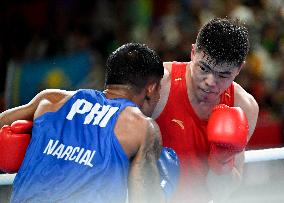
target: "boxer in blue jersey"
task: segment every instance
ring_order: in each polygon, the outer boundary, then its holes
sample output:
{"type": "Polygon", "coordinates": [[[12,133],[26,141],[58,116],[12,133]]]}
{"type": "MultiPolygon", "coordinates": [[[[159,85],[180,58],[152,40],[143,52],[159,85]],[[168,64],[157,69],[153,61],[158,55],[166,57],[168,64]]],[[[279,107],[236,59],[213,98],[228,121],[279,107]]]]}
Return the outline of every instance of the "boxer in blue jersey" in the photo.
{"type": "Polygon", "coordinates": [[[164,72],[162,62],[155,52],[144,45],[136,43],[130,43],[122,46],[110,55],[107,62],[105,90],[102,92],[94,90],[65,91],[61,90],[44,90],[34,97],[28,104],[5,111],[0,116],[1,127],[5,124],[10,124],[16,120],[22,119],[33,120],[32,136],[23,161],[14,182],[11,202],[93,202],[97,203],[104,202],[126,202],[127,196],[129,202],[160,202],[165,200],[160,185],[160,178],[157,166],[157,162],[161,151],[161,135],[156,123],[149,117],[159,99],[160,81],[164,72]]]}

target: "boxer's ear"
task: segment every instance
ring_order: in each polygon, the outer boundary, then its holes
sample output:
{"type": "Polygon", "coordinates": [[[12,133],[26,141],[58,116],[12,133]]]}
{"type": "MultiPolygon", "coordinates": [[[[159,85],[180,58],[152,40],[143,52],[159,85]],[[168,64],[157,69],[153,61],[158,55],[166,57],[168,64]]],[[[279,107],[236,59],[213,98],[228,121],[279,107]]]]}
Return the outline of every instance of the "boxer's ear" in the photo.
{"type": "Polygon", "coordinates": [[[238,75],[245,65],[246,64],[246,60],[245,62],[244,60],[238,69],[237,75],[238,75]]]}
{"type": "Polygon", "coordinates": [[[145,98],[146,100],[150,100],[150,99],[153,95],[157,93],[158,88],[160,88],[160,84],[159,84],[155,82],[153,82],[149,83],[146,87],[146,93],[145,98]]]}
{"type": "Polygon", "coordinates": [[[196,51],[195,48],[196,50],[196,45],[194,44],[192,44],[191,52],[190,56],[191,60],[194,56],[196,51]]]}

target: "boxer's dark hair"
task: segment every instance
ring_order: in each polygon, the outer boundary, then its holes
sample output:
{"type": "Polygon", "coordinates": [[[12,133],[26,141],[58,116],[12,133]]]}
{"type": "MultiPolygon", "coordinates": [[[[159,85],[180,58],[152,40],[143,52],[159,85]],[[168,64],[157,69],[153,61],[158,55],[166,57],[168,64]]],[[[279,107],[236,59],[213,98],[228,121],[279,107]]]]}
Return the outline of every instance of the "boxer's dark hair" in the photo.
{"type": "Polygon", "coordinates": [[[135,90],[140,91],[146,84],[149,80],[153,80],[159,82],[163,75],[164,71],[163,64],[159,56],[154,51],[144,44],[134,43],[129,43],[120,47],[111,54],[108,59],[106,65],[106,76],[105,85],[116,84],[123,84],[132,86],[135,90]]]}
{"type": "Polygon", "coordinates": [[[201,28],[198,34],[196,42],[196,51],[198,52],[203,51],[212,58],[215,62],[217,64],[225,62],[235,65],[239,66],[245,59],[249,49],[248,30],[240,20],[236,19],[219,18],[215,18],[211,20],[201,28]]]}

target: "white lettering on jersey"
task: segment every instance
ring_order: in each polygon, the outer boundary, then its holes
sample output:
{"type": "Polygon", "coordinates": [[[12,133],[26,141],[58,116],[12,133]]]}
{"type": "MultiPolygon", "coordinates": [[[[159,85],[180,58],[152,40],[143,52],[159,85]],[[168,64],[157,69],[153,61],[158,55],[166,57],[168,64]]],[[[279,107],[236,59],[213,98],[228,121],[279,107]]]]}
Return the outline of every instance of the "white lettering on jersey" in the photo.
{"type": "Polygon", "coordinates": [[[80,150],[80,148],[78,147],[77,147],[73,148],[73,149],[69,159],[67,160],[71,160],[71,161],[76,159],[76,156],[74,156],[75,152],[81,151],[80,150]]]}
{"type": "Polygon", "coordinates": [[[51,154],[53,152],[59,141],[57,140],[54,144],[53,146],[53,141],[51,138],[45,149],[43,153],[51,154]]]}
{"type": "Polygon", "coordinates": [[[83,99],[77,99],[75,103],[72,105],[71,109],[66,118],[71,121],[76,113],[83,114],[90,111],[93,105],[89,102],[83,99]]]}
{"type": "Polygon", "coordinates": [[[111,107],[106,115],[100,123],[100,127],[104,127],[108,124],[107,123],[111,117],[119,108],[117,107],[111,107]]]}
{"type": "Polygon", "coordinates": [[[57,146],[60,140],[56,140],[54,143],[54,140],[50,139],[43,152],[44,154],[51,155],[57,158],[58,159],[63,159],[69,161],[75,161],[76,163],[85,165],[91,167],[93,167],[93,164],[91,162],[93,159],[96,152],[95,150],[85,150],[85,148],[76,147],[70,146],[66,146],[63,144],[61,142],[59,146],[57,146]]]}
{"type": "Polygon", "coordinates": [[[90,162],[90,161],[94,155],[95,153],[95,151],[92,152],[91,150],[87,150],[82,157],[79,162],[79,164],[85,163],[83,164],[85,165],[89,165],[87,166],[93,167],[93,166],[90,162]]]}
{"type": "Polygon", "coordinates": [[[52,156],[57,156],[57,159],[60,157],[64,150],[65,145],[61,144],[54,150],[54,153],[53,151],[52,156]]]}
{"type": "Polygon", "coordinates": [[[70,111],[66,117],[68,120],[72,120],[74,117],[76,113],[81,114],[83,114],[88,113],[86,117],[85,116],[84,124],[90,124],[92,121],[92,125],[98,125],[101,127],[106,127],[107,124],[111,117],[119,108],[117,107],[112,107],[108,105],[103,105],[103,106],[98,103],[94,104],[94,105],[84,99],[77,99],[73,105],[72,106],[70,111]]]}
{"type": "Polygon", "coordinates": [[[98,125],[103,116],[106,114],[110,107],[109,105],[105,106],[102,106],[98,103],[96,103],[89,114],[87,115],[85,119],[84,124],[89,124],[93,119],[95,114],[96,115],[97,115],[94,120],[93,125],[98,125]],[[101,107],[102,109],[99,112],[99,110],[101,107]]]}
{"type": "Polygon", "coordinates": [[[65,156],[64,160],[67,160],[70,156],[71,152],[72,154],[73,148],[72,146],[67,146],[67,147],[64,151],[59,158],[63,158],[65,156]]]}
{"type": "Polygon", "coordinates": [[[75,160],[75,162],[78,162],[82,155],[85,149],[83,148],[81,148],[75,160]]]}

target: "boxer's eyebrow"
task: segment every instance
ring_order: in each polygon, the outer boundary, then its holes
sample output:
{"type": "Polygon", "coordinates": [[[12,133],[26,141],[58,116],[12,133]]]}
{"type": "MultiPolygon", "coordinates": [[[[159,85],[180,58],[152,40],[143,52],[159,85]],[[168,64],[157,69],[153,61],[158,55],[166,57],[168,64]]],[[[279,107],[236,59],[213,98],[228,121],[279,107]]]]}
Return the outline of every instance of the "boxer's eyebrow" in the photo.
{"type": "Polygon", "coordinates": [[[211,71],[212,72],[214,72],[218,74],[231,75],[231,72],[229,71],[217,71],[212,69],[214,68],[211,68],[211,66],[205,62],[201,60],[200,62],[199,60],[200,65],[204,66],[205,67],[211,71]]]}

